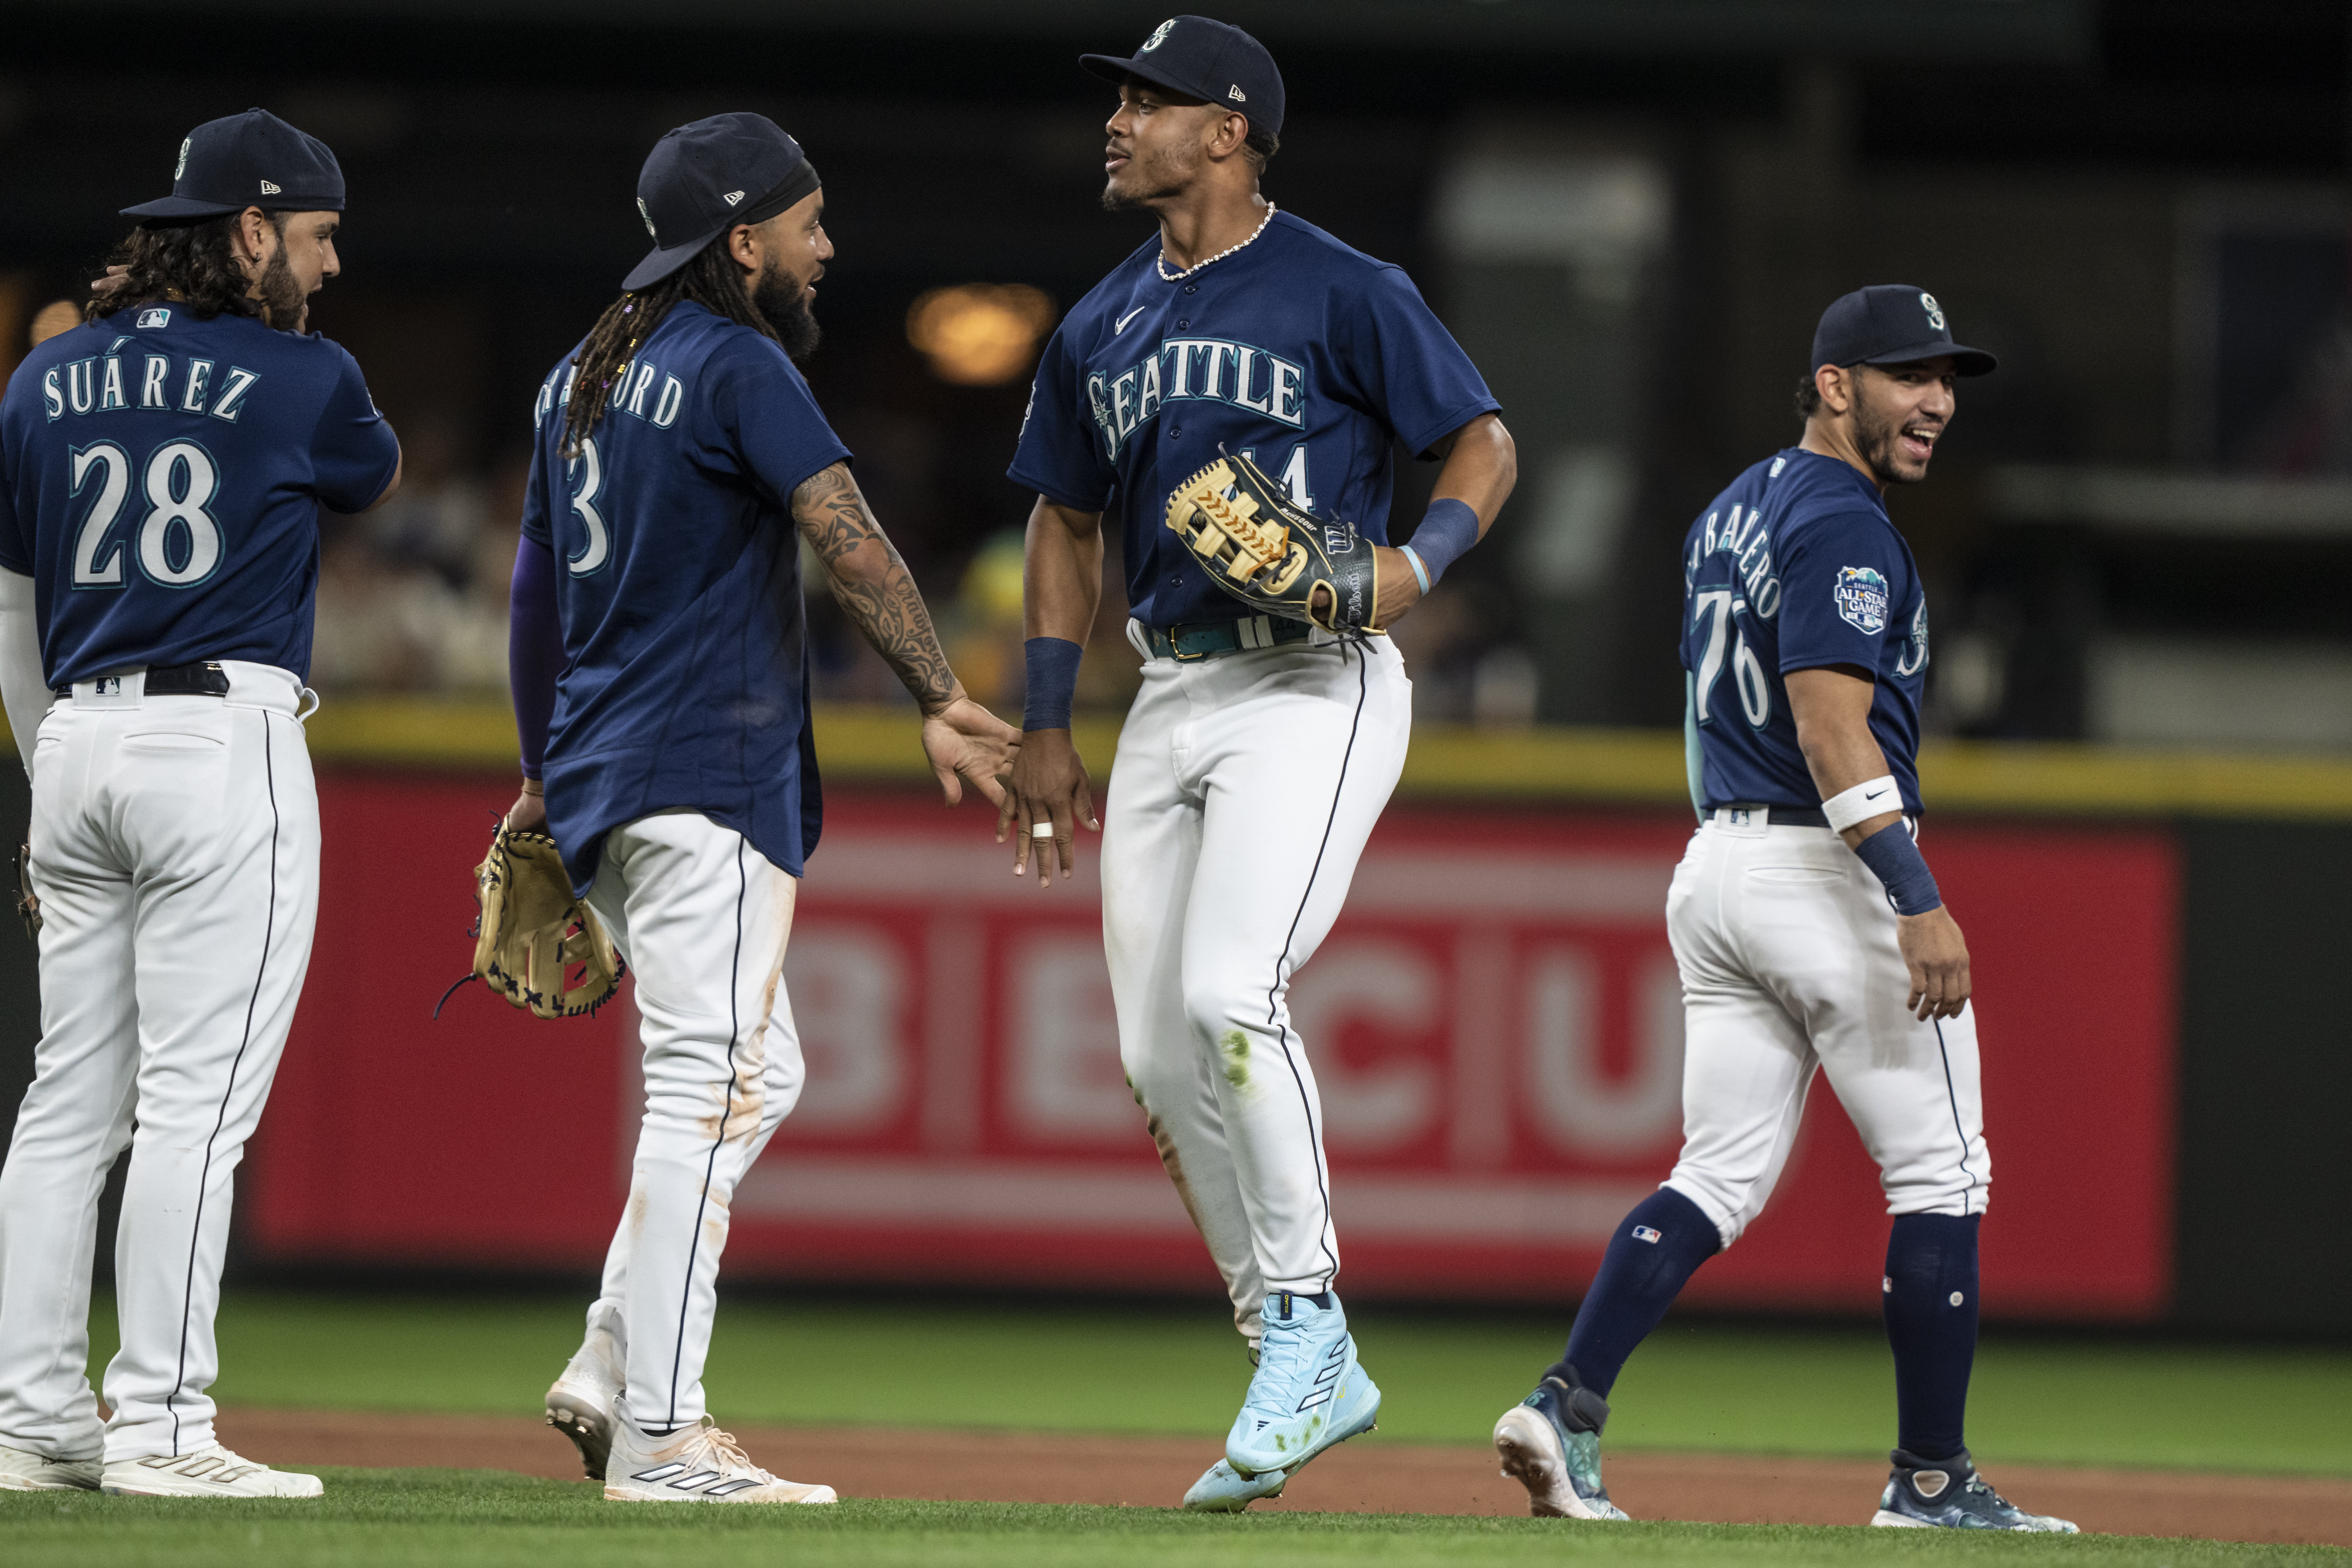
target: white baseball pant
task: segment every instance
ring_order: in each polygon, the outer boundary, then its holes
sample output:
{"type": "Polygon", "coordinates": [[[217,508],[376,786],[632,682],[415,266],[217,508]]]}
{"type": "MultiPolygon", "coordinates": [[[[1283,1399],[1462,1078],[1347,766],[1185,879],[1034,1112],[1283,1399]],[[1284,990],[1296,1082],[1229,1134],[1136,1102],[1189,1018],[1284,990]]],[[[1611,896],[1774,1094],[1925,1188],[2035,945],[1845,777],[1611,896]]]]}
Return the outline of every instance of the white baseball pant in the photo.
{"type": "Polygon", "coordinates": [[[1910,980],[1897,943],[1897,920],[1875,875],[1827,827],[1777,825],[1727,809],[1700,825],[1674,876],[1667,903],[1668,928],[1685,997],[1685,1146],[1667,1184],[1707,1213],[1728,1247],[1764,1207],[1793,1146],[1812,1074],[1822,1068],[1879,1170],[1890,1214],[1982,1214],[1989,1201],[1990,1159],[1985,1140],[1974,1007],[1955,1019],[1919,1022],[1906,1006],[1910,980]]]}
{"type": "Polygon", "coordinates": [[[121,1460],[192,1452],[214,1441],[215,1321],[236,1166],[262,1111],[307,970],[317,909],[320,841],[316,791],[298,711],[301,682],[283,668],[228,661],[228,697],[144,696],[144,673],[80,685],[49,710],[36,737],[32,826],[34,887],[41,901],[42,1040],[0,1183],[0,1443],[59,1458],[121,1460]],[[107,1173],[127,1142],[131,1151],[116,1242],[116,1284],[121,1342],[102,1380],[111,1415],[102,1431],[87,1376],[89,1302],[99,1200],[107,1173]]]}
{"type": "Polygon", "coordinates": [[[1378,638],[1291,645],[1195,662],[1151,658],[1120,736],[1108,790],[1102,852],[1105,940],[1125,1069],[1165,1165],[1226,1283],[1240,1330],[1254,1342],[1267,1291],[1321,1292],[1339,1269],[1315,1073],[1286,1009],[1287,986],[1335,923],[1365,843],[1401,773],[1410,739],[1411,684],[1393,644],[1378,638]]]}
{"type": "Polygon", "coordinates": [[[621,1413],[640,1429],[658,1432],[695,1423],[706,1413],[702,1380],[715,1312],[716,1282],[735,1188],[799,1097],[803,1079],[802,1056],[782,976],[798,881],[765,858],[742,835],[690,809],[658,812],[609,831],[589,900],[635,976],[646,1100],[625,1212],[608,1252],[599,1297],[587,1318],[619,1333],[626,1364],[621,1413]]]}

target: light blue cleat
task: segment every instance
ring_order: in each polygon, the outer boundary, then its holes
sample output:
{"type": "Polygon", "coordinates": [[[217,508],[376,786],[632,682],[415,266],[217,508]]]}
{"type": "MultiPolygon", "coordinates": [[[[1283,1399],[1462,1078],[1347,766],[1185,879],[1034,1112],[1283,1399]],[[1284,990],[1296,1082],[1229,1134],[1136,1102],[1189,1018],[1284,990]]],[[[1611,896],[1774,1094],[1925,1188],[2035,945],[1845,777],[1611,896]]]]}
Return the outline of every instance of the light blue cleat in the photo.
{"type": "Polygon", "coordinates": [[[1194,1511],[1243,1511],[1252,1501],[1280,1496],[1290,1473],[1286,1470],[1269,1470],[1246,1478],[1236,1472],[1226,1459],[1220,1458],[1186,1492],[1182,1507],[1194,1511]]]}
{"type": "Polygon", "coordinates": [[[1301,1295],[1276,1291],[1264,1304],[1260,1359],[1242,1409],[1227,1436],[1226,1460],[1237,1478],[1252,1479],[1280,1471],[1286,1479],[1325,1449],[1374,1426],[1381,1394],[1360,1366],[1342,1308],[1334,1295],[1328,1309],[1301,1295]]]}

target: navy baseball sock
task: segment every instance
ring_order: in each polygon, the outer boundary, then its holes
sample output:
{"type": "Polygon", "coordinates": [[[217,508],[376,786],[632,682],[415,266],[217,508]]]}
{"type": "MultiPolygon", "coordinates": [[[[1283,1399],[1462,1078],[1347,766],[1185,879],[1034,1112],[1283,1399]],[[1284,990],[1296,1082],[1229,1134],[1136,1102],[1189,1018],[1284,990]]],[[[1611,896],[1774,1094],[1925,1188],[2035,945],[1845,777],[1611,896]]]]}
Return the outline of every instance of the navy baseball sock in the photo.
{"type": "Polygon", "coordinates": [[[1927,1460],[1951,1459],[1964,1452],[1965,1406],[1979,1324],[1979,1217],[1918,1214],[1895,1216],[1890,1235],[1883,1295],[1884,1319],[1895,1362],[1901,1449],[1927,1460]]]}
{"type": "MultiPolygon", "coordinates": [[[[1576,1370],[1583,1385],[1606,1398],[1627,1357],[1656,1325],[1696,1268],[1721,1248],[1721,1239],[1715,1223],[1686,1196],[1664,1186],[1627,1214],[1610,1242],[1602,1262],[1573,1323],[1563,1362],[1576,1370]]],[[[1546,1375],[1560,1375],[1557,1367],[1546,1375]]]]}

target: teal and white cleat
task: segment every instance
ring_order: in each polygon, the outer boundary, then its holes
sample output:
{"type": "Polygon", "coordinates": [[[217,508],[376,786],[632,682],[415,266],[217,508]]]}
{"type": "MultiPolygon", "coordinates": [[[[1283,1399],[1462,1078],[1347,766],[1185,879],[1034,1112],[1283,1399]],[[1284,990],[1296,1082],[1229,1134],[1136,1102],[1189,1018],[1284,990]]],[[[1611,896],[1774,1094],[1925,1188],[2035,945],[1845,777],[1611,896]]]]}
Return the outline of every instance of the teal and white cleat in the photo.
{"type": "Polygon", "coordinates": [[[1186,1493],[1182,1506],[1192,1511],[1242,1511],[1255,1500],[1280,1497],[1290,1473],[1286,1470],[1267,1470],[1244,1478],[1222,1458],[1201,1477],[1186,1493]]]}
{"type": "Polygon", "coordinates": [[[1570,1367],[1568,1379],[1548,1374],[1535,1392],[1499,1418],[1492,1434],[1505,1476],[1517,1479],[1528,1489],[1532,1515],[1597,1521],[1626,1521],[1629,1516],[1612,1502],[1602,1482],[1600,1438],[1610,1410],[1601,1396],[1577,1382],[1570,1367]]]}
{"type": "Polygon", "coordinates": [[[1878,1527],[1982,1530],[2025,1532],[2079,1533],[2078,1526],[2067,1520],[2028,1512],[2005,1500],[1979,1476],[1966,1450],[1949,1460],[1926,1461],[1897,1448],[1891,1456],[1894,1468],[1872,1524],[1878,1527]]]}
{"type": "MultiPolygon", "coordinates": [[[[1328,1448],[1374,1426],[1381,1401],[1380,1391],[1361,1368],[1337,1296],[1324,1308],[1304,1296],[1279,1291],[1268,1297],[1264,1308],[1260,1359],[1243,1407],[1227,1436],[1226,1458],[1235,1476],[1247,1479],[1282,1471],[1285,1479],[1328,1448]]],[[[1214,1469],[1194,1489],[1209,1485],[1214,1469]]]]}

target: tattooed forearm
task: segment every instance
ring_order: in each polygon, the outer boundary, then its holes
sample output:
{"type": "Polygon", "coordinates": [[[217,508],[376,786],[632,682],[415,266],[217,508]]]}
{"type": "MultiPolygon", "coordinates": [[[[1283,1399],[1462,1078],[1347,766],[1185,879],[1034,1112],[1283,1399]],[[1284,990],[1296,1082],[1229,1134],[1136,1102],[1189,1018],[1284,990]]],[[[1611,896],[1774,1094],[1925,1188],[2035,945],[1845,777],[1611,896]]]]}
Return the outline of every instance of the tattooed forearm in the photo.
{"type": "Polygon", "coordinates": [[[804,482],[793,494],[793,513],[803,537],[824,566],[835,598],[927,713],[936,712],[953,701],[960,689],[919,594],[897,551],[866,509],[861,493],[844,465],[835,465],[804,482]]]}
{"type": "Polygon", "coordinates": [[[835,464],[804,481],[793,495],[793,513],[802,534],[819,558],[829,565],[867,540],[878,540],[894,565],[899,561],[897,552],[866,509],[862,494],[845,464],[835,464]]]}

